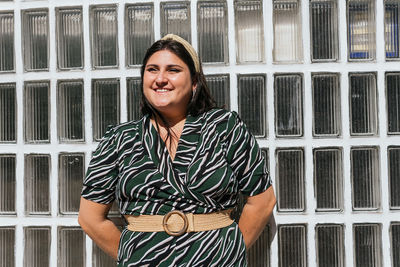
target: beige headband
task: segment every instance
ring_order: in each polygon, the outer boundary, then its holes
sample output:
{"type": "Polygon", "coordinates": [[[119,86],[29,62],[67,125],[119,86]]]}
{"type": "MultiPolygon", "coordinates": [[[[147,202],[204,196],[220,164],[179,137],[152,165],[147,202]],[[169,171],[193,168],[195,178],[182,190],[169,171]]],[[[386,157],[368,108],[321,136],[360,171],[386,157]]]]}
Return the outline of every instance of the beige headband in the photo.
{"type": "Polygon", "coordinates": [[[195,50],[192,46],[191,44],[181,37],[174,34],[168,34],[161,39],[162,40],[173,40],[178,42],[182,44],[188,52],[190,55],[194,63],[196,72],[200,72],[200,62],[197,54],[195,50]]]}

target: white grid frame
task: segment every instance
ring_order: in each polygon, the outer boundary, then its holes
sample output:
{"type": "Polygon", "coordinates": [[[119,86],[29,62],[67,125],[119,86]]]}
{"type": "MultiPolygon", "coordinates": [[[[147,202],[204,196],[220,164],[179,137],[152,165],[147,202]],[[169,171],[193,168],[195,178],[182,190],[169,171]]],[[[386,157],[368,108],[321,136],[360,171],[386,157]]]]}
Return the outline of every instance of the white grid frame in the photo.
{"type": "MultiPolygon", "coordinates": [[[[301,0],[303,47],[304,59],[302,64],[273,64],[272,50],[273,44],[272,1],[263,0],[264,29],[265,43],[265,63],[240,65],[236,63],[234,19],[233,1],[228,1],[228,25],[229,63],[225,65],[204,65],[204,74],[229,74],[231,110],[238,110],[237,89],[237,74],[266,73],[268,138],[258,139],[261,147],[268,148],[270,163],[269,168],[275,183],[275,149],[295,146],[304,147],[306,204],[306,211],[299,213],[275,213],[276,224],[307,224],[307,257],[309,266],[316,266],[315,231],[316,224],[327,223],[345,224],[345,248],[353,247],[352,227],[354,223],[378,223],[382,225],[382,237],[383,266],[391,267],[391,253],[389,229],[391,222],[398,221],[399,211],[389,209],[389,191],[388,176],[387,147],[400,143],[400,136],[387,136],[387,129],[385,90],[385,73],[398,71],[399,62],[385,61],[384,22],[384,0],[376,0],[376,60],[372,62],[347,62],[346,1],[338,1],[339,25],[339,62],[321,63],[310,63],[310,47],[309,6],[308,0],[301,0]],[[342,136],[338,138],[312,138],[312,119],[304,119],[304,136],[296,139],[283,139],[275,137],[273,91],[274,73],[303,73],[304,99],[304,118],[312,118],[311,72],[333,72],[340,73],[342,120],[342,136]],[[313,193],[313,148],[327,146],[343,147],[344,212],[340,213],[315,213],[316,205],[313,193]],[[382,206],[378,211],[358,212],[352,211],[351,200],[350,167],[350,150],[352,146],[379,146],[382,206]],[[348,75],[352,72],[377,72],[379,136],[367,137],[350,137],[349,128],[348,89],[348,75]]],[[[23,266],[23,226],[51,226],[51,244],[58,244],[57,226],[78,226],[76,216],[58,215],[58,187],[57,183],[58,171],[58,154],[62,152],[85,152],[86,167],[90,159],[91,153],[98,144],[92,140],[91,103],[91,94],[90,87],[92,79],[120,77],[120,97],[126,96],[126,78],[139,76],[139,68],[126,68],[125,62],[124,19],[125,4],[138,2],[133,0],[67,0],[29,1],[16,0],[8,2],[0,2],[0,10],[14,10],[15,44],[15,73],[5,73],[0,75],[1,83],[16,82],[17,108],[17,142],[13,144],[0,144],[0,154],[7,154],[11,152],[16,154],[16,196],[24,196],[24,154],[41,153],[45,151],[51,155],[50,186],[51,216],[42,217],[24,216],[24,197],[16,197],[16,216],[1,216],[0,226],[15,226],[15,266],[23,266]],[[89,5],[117,4],[118,18],[119,68],[92,71],[90,54],[89,5]],[[84,97],[85,111],[85,144],[59,144],[57,139],[56,108],[56,92],[57,80],[83,79],[85,86],[84,97]],[[82,71],[57,71],[56,62],[57,57],[55,35],[56,28],[55,7],[82,6],[84,34],[84,67],[82,71]],[[22,51],[21,16],[22,9],[48,8],[50,42],[49,71],[31,72],[24,72],[22,51]],[[23,134],[23,91],[24,81],[37,81],[39,76],[41,80],[50,80],[50,144],[25,144],[23,134]]],[[[154,2],[154,18],[155,40],[160,38],[160,0],[141,0],[140,2],[154,2]]],[[[197,50],[197,1],[191,1],[192,43],[197,50]]],[[[278,245],[276,237],[271,246],[271,266],[278,266],[278,245]]],[[[86,266],[91,266],[92,256],[92,241],[86,237],[86,266]]],[[[353,249],[346,249],[345,266],[353,266],[354,261],[353,249]]],[[[51,246],[50,265],[57,266],[57,246],[51,246]]],[[[120,101],[121,115],[121,122],[127,121],[127,110],[126,101],[120,101]]]]}

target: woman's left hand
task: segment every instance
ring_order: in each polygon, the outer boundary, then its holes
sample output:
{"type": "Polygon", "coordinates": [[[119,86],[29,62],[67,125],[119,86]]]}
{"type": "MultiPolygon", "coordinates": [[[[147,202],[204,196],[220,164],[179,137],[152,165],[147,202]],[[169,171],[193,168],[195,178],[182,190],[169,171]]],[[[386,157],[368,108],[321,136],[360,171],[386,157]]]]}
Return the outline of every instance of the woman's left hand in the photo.
{"type": "Polygon", "coordinates": [[[247,250],[251,247],[258,238],[265,226],[268,222],[271,216],[274,207],[276,203],[276,200],[273,188],[271,185],[266,191],[257,195],[253,196],[247,198],[247,201],[243,208],[242,213],[239,220],[239,227],[243,235],[244,240],[247,250]]]}

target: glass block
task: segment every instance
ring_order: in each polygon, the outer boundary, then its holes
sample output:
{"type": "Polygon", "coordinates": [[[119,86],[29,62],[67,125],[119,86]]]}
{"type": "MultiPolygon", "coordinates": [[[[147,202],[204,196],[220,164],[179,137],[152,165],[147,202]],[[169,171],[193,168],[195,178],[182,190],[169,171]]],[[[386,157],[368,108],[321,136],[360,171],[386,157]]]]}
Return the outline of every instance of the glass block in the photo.
{"type": "Polygon", "coordinates": [[[16,210],[16,156],[9,154],[0,154],[0,214],[15,214],[16,210]]]}
{"type": "Polygon", "coordinates": [[[14,255],[15,247],[15,227],[11,226],[1,226],[0,229],[0,266],[7,266],[14,267],[15,265],[15,253],[14,255]]]}
{"type": "Polygon", "coordinates": [[[378,135],[378,129],[377,106],[376,73],[350,73],[349,76],[350,112],[350,134],[354,136],[361,135],[378,135]]]}
{"type": "Polygon", "coordinates": [[[353,210],[375,210],[380,208],[380,185],[379,168],[380,170],[379,161],[379,149],[376,147],[353,147],[351,150],[351,172],[352,190],[353,210]]]}
{"type": "Polygon", "coordinates": [[[354,267],[363,267],[367,266],[374,267],[379,267],[383,266],[382,263],[381,224],[353,224],[354,252],[354,267]]]}
{"type": "Polygon", "coordinates": [[[90,9],[91,42],[91,47],[92,67],[96,69],[97,68],[108,67],[118,67],[118,32],[117,11],[117,7],[114,5],[109,5],[105,6],[91,6],[90,9]]]}
{"type": "Polygon", "coordinates": [[[249,266],[260,267],[269,267],[270,265],[270,231],[268,226],[266,226],[263,231],[260,235],[259,237],[253,245],[247,252],[247,257],[249,266]]]}
{"type": "Polygon", "coordinates": [[[271,169],[269,167],[269,152],[268,148],[261,148],[261,151],[263,158],[264,156],[266,168],[267,170],[271,169]]]}
{"type": "Polygon", "coordinates": [[[0,142],[15,142],[17,133],[17,111],[16,90],[16,83],[0,83],[0,142]]]}
{"type": "Polygon", "coordinates": [[[337,61],[339,57],[338,25],[338,15],[337,0],[319,1],[321,0],[310,0],[310,19],[311,41],[311,58],[312,62],[318,62],[337,61]]]}
{"type": "Polygon", "coordinates": [[[257,137],[266,137],[267,133],[266,114],[266,79],[265,75],[238,75],[238,102],[239,108],[238,110],[241,118],[242,118],[250,132],[257,137]]]}
{"type": "Polygon", "coordinates": [[[25,71],[48,70],[49,54],[49,36],[48,13],[47,9],[41,10],[22,10],[22,33],[23,45],[24,67],[25,71]]]}
{"type": "Polygon", "coordinates": [[[400,6],[400,2],[391,0],[385,0],[385,21],[384,19],[385,27],[384,26],[385,34],[385,44],[386,60],[397,60],[400,58],[399,37],[400,32],[399,29],[399,20],[400,6]]]}
{"type": "Polygon", "coordinates": [[[251,1],[245,0],[235,0],[234,4],[235,14],[235,23],[236,45],[236,60],[238,63],[257,62],[262,62],[265,60],[264,51],[264,35],[262,5],[262,1],[260,0],[251,1]]]}
{"type": "Polygon", "coordinates": [[[183,38],[189,42],[191,42],[191,26],[190,5],[190,1],[182,1],[178,2],[161,2],[160,6],[161,8],[160,13],[161,23],[160,28],[161,36],[165,36],[167,34],[172,33],[178,35],[183,38]]]}
{"type": "Polygon", "coordinates": [[[141,110],[140,105],[142,96],[141,89],[142,91],[141,82],[141,78],[127,78],[127,102],[128,116],[128,120],[137,120],[141,118],[141,110]]]}
{"type": "Polygon", "coordinates": [[[344,240],[344,229],[343,225],[337,224],[317,224],[315,228],[316,242],[317,265],[327,267],[345,267],[344,258],[345,253],[344,240]]]}
{"type": "Polygon", "coordinates": [[[0,31],[0,72],[7,72],[15,70],[15,57],[14,52],[15,54],[14,31],[14,12],[0,12],[0,26],[1,24],[0,31]]]}
{"type": "Polygon", "coordinates": [[[281,212],[288,212],[305,211],[305,187],[304,152],[302,148],[288,148],[286,149],[276,149],[276,172],[277,182],[276,180],[277,190],[277,209],[281,212]]]}
{"type": "Polygon", "coordinates": [[[145,53],[154,41],[154,8],[152,3],[147,3],[145,4],[134,4],[126,6],[125,23],[126,31],[125,29],[126,47],[125,49],[126,53],[126,61],[128,66],[141,65],[144,57],[145,53]]]}
{"type": "Polygon", "coordinates": [[[56,8],[57,28],[57,45],[58,67],[60,70],[73,69],[82,69],[84,64],[84,57],[83,34],[83,25],[82,8],[56,8]]]}
{"type": "Polygon", "coordinates": [[[58,138],[60,142],[79,141],[84,141],[84,84],[82,80],[68,80],[64,81],[58,81],[57,86],[57,116],[58,138]]]}
{"type": "Polygon", "coordinates": [[[92,81],[92,114],[93,132],[93,136],[94,140],[98,141],[102,138],[106,131],[108,126],[114,126],[120,123],[120,98],[119,79],[100,79],[92,81]]]}
{"type": "Polygon", "coordinates": [[[25,213],[29,215],[50,215],[50,194],[49,190],[50,168],[50,155],[38,154],[29,154],[25,156],[25,213]]]}
{"type": "Polygon", "coordinates": [[[387,134],[400,134],[400,76],[400,72],[395,73],[386,73],[386,90],[387,124],[387,134]]]}
{"type": "Polygon", "coordinates": [[[391,146],[389,147],[388,148],[388,173],[389,177],[390,207],[392,209],[400,209],[400,193],[399,195],[400,189],[400,147],[391,146]]]}
{"type": "Polygon", "coordinates": [[[289,266],[300,267],[307,266],[307,240],[306,242],[307,227],[306,225],[296,224],[292,224],[290,225],[278,225],[278,259],[279,267],[285,267],[289,266]]]}
{"type": "Polygon", "coordinates": [[[80,201],[80,194],[85,173],[84,153],[60,153],[59,158],[59,210],[61,214],[74,214],[78,213],[79,209],[80,201]]]}
{"type": "Polygon", "coordinates": [[[301,9],[299,0],[294,0],[290,1],[286,0],[273,0],[273,17],[274,37],[273,60],[278,63],[301,63],[303,60],[302,27],[301,18],[301,9]]]}
{"type": "Polygon", "coordinates": [[[50,83],[47,81],[41,81],[39,82],[25,82],[24,89],[24,126],[25,142],[29,143],[40,142],[50,142],[50,105],[49,101],[50,95],[50,83]]]}
{"type": "Polygon", "coordinates": [[[400,266],[400,223],[398,222],[394,222],[396,223],[391,223],[390,227],[391,247],[392,262],[392,266],[400,266]]]}
{"type": "Polygon", "coordinates": [[[117,262],[110,256],[107,254],[99,247],[93,242],[92,245],[93,243],[92,259],[93,267],[106,267],[117,266],[117,262]]]}
{"type": "Polygon", "coordinates": [[[43,267],[50,266],[50,256],[51,234],[51,228],[42,226],[36,227],[24,227],[24,267],[43,267]]]}
{"type": "Polygon", "coordinates": [[[217,75],[206,75],[206,80],[208,87],[209,85],[210,92],[217,104],[217,107],[220,107],[225,109],[230,110],[230,91],[229,74],[219,74],[217,75]]]}
{"type": "Polygon", "coordinates": [[[198,19],[197,17],[198,43],[200,60],[204,63],[229,63],[228,54],[228,30],[227,7],[226,1],[198,1],[198,19]]]}
{"type": "Polygon", "coordinates": [[[316,211],[343,211],[343,183],[342,160],[342,150],[339,148],[335,148],[322,148],[314,149],[313,153],[314,159],[314,186],[316,202],[316,211]]]}
{"type": "Polygon", "coordinates": [[[78,267],[85,267],[85,235],[80,227],[58,227],[58,267],[67,267],[71,266],[78,267]]]}
{"type": "Polygon", "coordinates": [[[316,73],[312,75],[313,115],[313,135],[317,137],[333,137],[341,135],[341,101],[339,81],[339,74],[335,73],[318,74],[316,73]]]}
{"type": "Polygon", "coordinates": [[[275,76],[274,88],[275,94],[275,131],[277,137],[301,137],[303,134],[303,93],[302,78],[301,74],[280,74],[275,76]]]}
{"type": "Polygon", "coordinates": [[[375,0],[347,0],[347,13],[348,41],[348,61],[369,60],[374,60],[375,58],[376,43],[375,34],[376,30],[375,21],[375,0]]]}

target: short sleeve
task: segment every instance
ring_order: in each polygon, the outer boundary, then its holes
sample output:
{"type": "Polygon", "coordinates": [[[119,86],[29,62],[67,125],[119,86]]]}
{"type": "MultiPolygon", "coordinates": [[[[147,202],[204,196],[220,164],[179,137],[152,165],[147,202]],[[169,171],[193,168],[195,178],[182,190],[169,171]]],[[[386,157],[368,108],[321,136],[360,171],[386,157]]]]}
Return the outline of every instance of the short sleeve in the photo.
{"type": "Polygon", "coordinates": [[[242,194],[249,196],[256,195],[265,191],[271,186],[271,181],[269,173],[266,166],[265,160],[255,138],[247,129],[245,125],[236,112],[232,112],[228,122],[226,136],[226,154],[227,160],[231,168],[234,172],[238,180],[240,190],[242,194]]]}
{"type": "Polygon", "coordinates": [[[115,197],[115,188],[117,183],[118,173],[118,136],[113,129],[109,129],[102,139],[94,152],[86,173],[86,176],[83,183],[83,187],[81,195],[86,199],[99,203],[108,204],[114,201],[115,197]]]}

